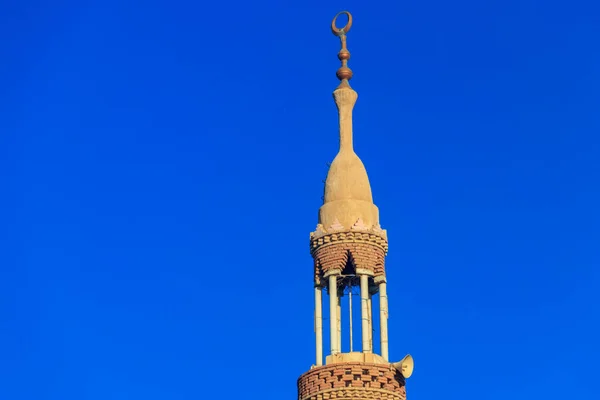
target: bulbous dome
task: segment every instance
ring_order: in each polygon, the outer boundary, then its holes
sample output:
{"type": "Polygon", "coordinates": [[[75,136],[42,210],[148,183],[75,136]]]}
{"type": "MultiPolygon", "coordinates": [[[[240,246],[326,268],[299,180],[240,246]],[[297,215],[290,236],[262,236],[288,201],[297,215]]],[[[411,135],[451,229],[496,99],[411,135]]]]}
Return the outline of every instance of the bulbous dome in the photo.
{"type": "Polygon", "coordinates": [[[330,166],[325,185],[324,203],[319,212],[319,222],[326,229],[332,226],[338,226],[338,230],[342,228],[349,229],[360,220],[363,225],[370,228],[378,225],[378,209],[373,203],[372,195],[368,176],[364,165],[358,156],[352,151],[340,151],[330,166]]]}

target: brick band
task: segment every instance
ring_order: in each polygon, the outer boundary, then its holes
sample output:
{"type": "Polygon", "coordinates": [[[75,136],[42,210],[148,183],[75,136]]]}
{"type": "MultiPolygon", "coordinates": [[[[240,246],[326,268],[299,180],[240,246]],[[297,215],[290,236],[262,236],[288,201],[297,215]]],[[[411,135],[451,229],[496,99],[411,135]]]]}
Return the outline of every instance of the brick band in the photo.
{"type": "Polygon", "coordinates": [[[379,246],[369,243],[339,242],[320,247],[313,253],[314,261],[315,284],[320,285],[325,274],[332,270],[337,270],[342,271],[349,262],[354,269],[361,269],[370,271],[376,277],[385,275],[385,251],[379,246]]]}
{"type": "Polygon", "coordinates": [[[314,368],[302,375],[298,380],[298,400],[324,400],[328,399],[349,400],[375,399],[396,400],[406,400],[405,379],[393,366],[388,365],[352,362],[347,363],[333,364],[314,368]]]}
{"type": "Polygon", "coordinates": [[[317,234],[318,232],[311,233],[310,248],[311,253],[313,253],[322,246],[325,246],[331,244],[343,242],[348,243],[368,243],[382,248],[385,254],[387,254],[388,248],[387,234],[382,230],[381,232],[376,234],[372,232],[342,231],[324,234],[317,234]]]}

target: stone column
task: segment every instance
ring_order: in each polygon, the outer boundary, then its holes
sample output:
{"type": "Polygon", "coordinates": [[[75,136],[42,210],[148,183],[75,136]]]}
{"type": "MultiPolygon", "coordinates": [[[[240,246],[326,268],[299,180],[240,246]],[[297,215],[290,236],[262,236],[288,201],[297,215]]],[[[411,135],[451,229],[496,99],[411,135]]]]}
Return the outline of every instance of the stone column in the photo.
{"type": "Polygon", "coordinates": [[[337,342],[338,337],[337,330],[337,306],[338,302],[337,297],[337,279],[336,275],[329,275],[329,289],[330,311],[330,342],[331,354],[336,354],[340,352],[339,344],[337,342]]]}
{"type": "Polygon", "coordinates": [[[323,339],[322,335],[323,331],[322,322],[322,288],[317,286],[315,288],[315,323],[316,345],[316,365],[320,367],[323,363],[323,339]]]}
{"type": "Polygon", "coordinates": [[[360,275],[361,300],[362,332],[362,353],[372,353],[372,348],[370,345],[369,336],[369,327],[370,325],[368,311],[368,300],[369,296],[368,279],[368,275],[360,275]]]}
{"type": "Polygon", "coordinates": [[[367,303],[368,305],[368,320],[369,324],[368,331],[369,347],[372,351],[373,347],[373,324],[372,303],[372,295],[369,290],[367,303]]]}
{"type": "Polygon", "coordinates": [[[384,281],[379,284],[380,311],[380,329],[381,351],[381,355],[385,361],[389,361],[388,336],[388,326],[387,322],[388,316],[388,300],[387,295],[386,282],[384,281]]]}
{"type": "Polygon", "coordinates": [[[352,290],[352,283],[350,283],[349,288],[348,298],[349,318],[349,351],[353,353],[353,314],[352,295],[353,297],[352,290]]]}
{"type": "Polygon", "coordinates": [[[341,319],[341,295],[338,295],[337,308],[337,338],[338,348],[341,353],[342,351],[342,341],[341,336],[342,332],[341,319]]]}

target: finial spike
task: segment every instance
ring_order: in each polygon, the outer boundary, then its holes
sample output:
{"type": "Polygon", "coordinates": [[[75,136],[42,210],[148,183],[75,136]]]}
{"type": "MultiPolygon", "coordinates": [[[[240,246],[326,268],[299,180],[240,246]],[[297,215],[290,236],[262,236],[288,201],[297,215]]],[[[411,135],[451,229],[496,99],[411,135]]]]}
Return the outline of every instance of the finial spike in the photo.
{"type": "Polygon", "coordinates": [[[344,86],[348,85],[348,81],[352,78],[353,72],[347,65],[348,61],[350,58],[350,53],[347,49],[346,44],[346,35],[352,25],[352,15],[347,11],[342,11],[337,14],[332,21],[331,28],[334,35],[340,37],[341,45],[342,47],[338,54],[338,58],[342,63],[341,67],[337,70],[336,75],[341,82],[340,86],[344,86]],[[338,17],[343,14],[344,14],[349,18],[345,26],[341,28],[337,28],[336,23],[338,17]]]}

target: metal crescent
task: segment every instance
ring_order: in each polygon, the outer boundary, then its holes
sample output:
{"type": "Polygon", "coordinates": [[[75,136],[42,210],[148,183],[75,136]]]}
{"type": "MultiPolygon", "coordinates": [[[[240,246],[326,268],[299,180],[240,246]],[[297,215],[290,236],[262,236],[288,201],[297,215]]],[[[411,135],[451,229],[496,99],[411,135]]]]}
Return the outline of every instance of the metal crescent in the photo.
{"type": "Polygon", "coordinates": [[[346,34],[350,29],[352,25],[352,15],[347,11],[341,11],[335,16],[332,22],[331,28],[334,35],[339,36],[346,34]],[[336,25],[336,21],[338,17],[343,14],[346,14],[348,18],[348,21],[346,25],[342,28],[337,28],[336,25]]]}

